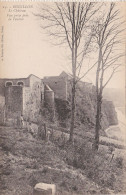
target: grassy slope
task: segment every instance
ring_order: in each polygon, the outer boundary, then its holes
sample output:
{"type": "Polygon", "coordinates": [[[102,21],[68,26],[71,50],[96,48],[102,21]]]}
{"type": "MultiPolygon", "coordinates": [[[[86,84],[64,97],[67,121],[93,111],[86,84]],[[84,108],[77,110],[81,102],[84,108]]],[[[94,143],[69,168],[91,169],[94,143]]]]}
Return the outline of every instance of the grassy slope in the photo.
{"type": "Polygon", "coordinates": [[[90,149],[91,142],[86,143],[86,139],[79,146],[77,141],[75,144],[74,149],[69,146],[65,140],[57,138],[52,140],[54,141],[48,143],[33,136],[27,130],[19,129],[15,129],[7,127],[0,127],[0,164],[1,172],[0,185],[0,195],[31,195],[33,190],[34,185],[39,182],[55,183],[57,187],[57,195],[86,194],[108,194],[112,190],[116,190],[113,192],[119,192],[123,189],[123,185],[122,179],[123,175],[123,170],[120,163],[113,160],[110,164],[111,155],[106,154],[106,148],[101,147],[99,153],[93,156],[90,149]],[[114,171],[108,179],[109,181],[108,185],[100,183],[101,177],[104,183],[106,178],[102,177],[109,175],[104,168],[104,165],[108,166],[108,161],[110,165],[108,170],[109,172],[114,171]],[[97,167],[99,162],[102,166],[97,167]],[[105,170],[100,171],[99,168],[99,167],[105,170]],[[111,177],[116,178],[114,180],[111,177]],[[115,182],[113,185],[113,181],[115,182]]]}

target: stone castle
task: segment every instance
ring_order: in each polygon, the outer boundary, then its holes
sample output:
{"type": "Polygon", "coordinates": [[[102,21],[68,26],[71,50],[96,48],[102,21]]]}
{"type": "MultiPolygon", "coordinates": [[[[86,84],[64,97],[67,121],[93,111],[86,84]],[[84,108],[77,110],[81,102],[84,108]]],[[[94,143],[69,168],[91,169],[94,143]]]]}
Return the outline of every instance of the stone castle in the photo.
{"type": "MultiPolygon", "coordinates": [[[[2,79],[0,79],[0,124],[9,125],[17,125],[17,124],[20,119],[21,115],[23,115],[26,120],[32,119],[32,122],[37,117],[41,107],[43,107],[45,103],[49,105],[49,106],[53,108],[54,106],[55,99],[59,99],[65,101],[69,101],[70,88],[71,76],[66,73],[64,71],[58,76],[45,77],[42,79],[32,74],[26,78],[6,79],[8,78],[2,79]]],[[[90,83],[84,82],[79,82],[79,85],[86,89],[86,91],[93,92],[95,87],[90,83]]]]}
{"type": "Polygon", "coordinates": [[[9,78],[1,79],[0,80],[0,124],[12,125],[16,123],[21,116],[22,115],[26,117],[24,118],[29,118],[29,114],[34,116],[30,116],[33,117],[38,113],[40,108],[45,102],[49,104],[52,108],[54,105],[54,97],[65,100],[67,100],[67,74],[64,72],[59,75],[59,76],[50,77],[46,77],[42,79],[41,79],[36,76],[32,74],[25,78],[7,79],[9,78]]]}

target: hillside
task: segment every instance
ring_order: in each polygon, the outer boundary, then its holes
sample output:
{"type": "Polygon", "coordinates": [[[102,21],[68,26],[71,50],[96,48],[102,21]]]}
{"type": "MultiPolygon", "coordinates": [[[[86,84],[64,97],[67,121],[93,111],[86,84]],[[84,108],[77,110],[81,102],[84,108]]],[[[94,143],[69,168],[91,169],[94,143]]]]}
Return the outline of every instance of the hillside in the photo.
{"type": "Polygon", "coordinates": [[[57,131],[53,127],[53,136],[50,137],[50,141],[48,142],[42,139],[38,136],[37,132],[32,132],[25,129],[16,129],[8,127],[0,127],[0,166],[1,170],[0,175],[0,189],[1,195],[31,195],[34,187],[36,183],[43,182],[48,183],[52,183],[56,184],[57,191],[57,195],[72,195],[101,194],[109,194],[126,193],[125,188],[125,181],[123,181],[124,175],[126,169],[125,165],[124,152],[125,152],[123,148],[116,144],[114,149],[111,144],[104,145],[100,144],[100,148],[98,153],[93,153],[91,149],[92,142],[88,134],[84,134],[82,138],[75,136],[75,142],[74,146],[70,146],[67,141],[67,139],[61,131],[57,131]],[[114,158],[112,157],[114,153],[114,158]]]}

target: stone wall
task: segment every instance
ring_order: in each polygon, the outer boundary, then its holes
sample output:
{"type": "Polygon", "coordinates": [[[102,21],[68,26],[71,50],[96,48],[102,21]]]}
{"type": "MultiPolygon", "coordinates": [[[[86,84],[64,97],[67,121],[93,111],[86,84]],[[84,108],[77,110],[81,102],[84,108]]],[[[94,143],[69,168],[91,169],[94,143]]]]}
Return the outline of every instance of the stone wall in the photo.
{"type": "Polygon", "coordinates": [[[55,97],[55,98],[64,99],[62,100],[67,100],[67,82],[65,78],[61,78],[58,76],[56,77],[44,77],[43,82],[48,85],[49,85],[50,88],[54,91],[55,97]]]}
{"type": "Polygon", "coordinates": [[[0,79],[0,95],[4,96],[5,95],[4,90],[7,82],[12,82],[12,86],[13,84],[14,86],[18,84],[18,82],[22,82],[25,84],[23,85],[29,87],[29,83],[30,85],[29,80],[29,76],[28,78],[24,78],[14,79],[0,79]]]}
{"type": "MultiPolygon", "coordinates": [[[[38,77],[34,75],[30,75],[29,78],[29,83],[31,90],[33,88],[34,88],[36,82],[36,87],[40,88],[41,87],[43,86],[42,80],[38,77]]],[[[35,89],[33,89],[33,90],[34,90],[35,89]]]]}
{"type": "Polygon", "coordinates": [[[29,87],[23,87],[23,115],[27,121],[27,118],[28,120],[30,109],[29,111],[30,105],[29,106],[30,99],[31,91],[29,87]]]}
{"type": "Polygon", "coordinates": [[[45,106],[46,106],[51,109],[54,109],[54,91],[50,89],[51,88],[47,85],[45,85],[44,94],[44,100],[45,106]]]}
{"type": "Polygon", "coordinates": [[[0,125],[3,125],[4,123],[5,107],[5,97],[4,96],[0,96],[0,125]]]}
{"type": "Polygon", "coordinates": [[[23,113],[25,120],[27,120],[33,122],[37,122],[38,120],[39,115],[41,107],[42,107],[44,99],[43,100],[44,87],[41,81],[41,79],[38,79],[40,80],[34,78],[34,77],[32,77],[30,82],[31,87],[30,88],[26,87],[24,87],[23,92],[23,113]],[[32,79],[33,78],[33,81],[32,79]]]}
{"type": "Polygon", "coordinates": [[[20,117],[23,111],[23,87],[21,86],[11,86],[9,87],[5,87],[5,116],[6,124],[11,125],[15,125],[20,121],[20,117]]]}
{"type": "Polygon", "coordinates": [[[4,96],[4,92],[5,84],[5,80],[4,79],[0,79],[0,95],[3,96],[4,96]]]}
{"type": "Polygon", "coordinates": [[[12,79],[0,79],[0,95],[5,98],[5,102],[2,105],[0,109],[0,115],[2,115],[0,122],[4,121],[4,117],[5,118],[6,124],[9,125],[15,125],[18,123],[20,123],[21,114],[23,114],[25,119],[25,120],[29,120],[35,122],[37,122],[37,117],[39,113],[41,107],[44,101],[44,86],[41,79],[33,75],[30,75],[30,76],[26,78],[12,79]],[[12,86],[6,86],[7,82],[8,83],[12,84],[12,86]],[[23,86],[20,85],[23,84],[23,86]]]}

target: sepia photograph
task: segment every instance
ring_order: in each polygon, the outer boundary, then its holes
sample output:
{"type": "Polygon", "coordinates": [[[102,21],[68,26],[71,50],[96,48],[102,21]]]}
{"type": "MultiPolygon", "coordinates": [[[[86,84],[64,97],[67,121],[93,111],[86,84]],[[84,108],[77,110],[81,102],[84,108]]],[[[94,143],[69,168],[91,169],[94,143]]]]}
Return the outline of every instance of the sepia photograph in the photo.
{"type": "Polygon", "coordinates": [[[126,195],[126,101],[126,5],[126,1],[89,1],[85,0],[81,1],[35,1],[25,0],[23,1],[0,1],[0,195],[103,195],[116,194],[126,195]]]}

